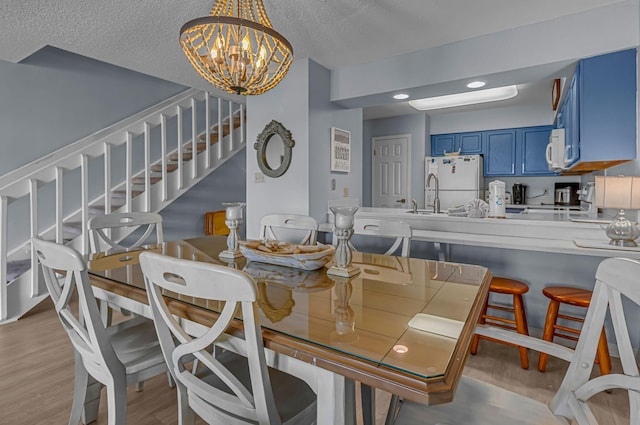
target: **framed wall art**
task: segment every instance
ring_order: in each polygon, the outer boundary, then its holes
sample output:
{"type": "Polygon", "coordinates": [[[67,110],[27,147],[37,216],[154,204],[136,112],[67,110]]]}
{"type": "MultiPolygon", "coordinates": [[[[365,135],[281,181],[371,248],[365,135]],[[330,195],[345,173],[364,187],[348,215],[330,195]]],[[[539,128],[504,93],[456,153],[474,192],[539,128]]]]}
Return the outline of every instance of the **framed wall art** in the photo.
{"type": "Polygon", "coordinates": [[[333,127],[331,129],[331,171],[350,173],[350,132],[333,127]]]}

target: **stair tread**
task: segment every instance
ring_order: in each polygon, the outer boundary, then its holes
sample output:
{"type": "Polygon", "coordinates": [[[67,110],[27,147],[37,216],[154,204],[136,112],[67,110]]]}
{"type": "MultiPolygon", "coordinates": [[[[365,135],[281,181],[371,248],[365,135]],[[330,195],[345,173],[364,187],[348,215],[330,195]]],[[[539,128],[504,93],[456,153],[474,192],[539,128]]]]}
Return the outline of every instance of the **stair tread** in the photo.
{"type": "MultiPolygon", "coordinates": [[[[176,170],[178,168],[178,164],[177,163],[173,163],[169,162],[171,163],[167,163],[167,172],[171,172],[176,170]]],[[[152,166],[151,165],[151,170],[161,172],[162,170],[162,164],[160,163],[161,164],[156,164],[152,166]]]]}
{"type": "MultiPolygon", "coordinates": [[[[182,153],[182,160],[184,161],[188,161],[192,159],[193,155],[191,151],[187,151],[182,153]]],[[[168,156],[170,161],[178,161],[178,154],[179,153],[175,152],[168,156]]]]}
{"type": "MultiPolygon", "coordinates": [[[[127,190],[114,190],[116,191],[112,191],[112,197],[114,198],[118,198],[125,197],[127,192],[125,191],[127,190]]],[[[132,197],[136,197],[144,193],[144,190],[132,190],[131,195],[132,193],[132,197]]]]}
{"type": "MultiPolygon", "coordinates": [[[[136,177],[132,178],[132,184],[140,184],[144,185],[145,183],[145,178],[146,177],[142,176],[140,177],[136,177]]],[[[162,180],[162,177],[157,176],[153,176],[151,177],[150,178],[150,184],[154,184],[162,180]]]]}

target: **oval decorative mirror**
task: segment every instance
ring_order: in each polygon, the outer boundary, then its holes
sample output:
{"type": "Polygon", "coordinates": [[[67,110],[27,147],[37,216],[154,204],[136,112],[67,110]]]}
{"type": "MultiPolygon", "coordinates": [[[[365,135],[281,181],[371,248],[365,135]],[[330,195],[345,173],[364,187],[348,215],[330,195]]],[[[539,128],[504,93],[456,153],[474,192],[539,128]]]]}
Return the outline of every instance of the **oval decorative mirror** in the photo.
{"type": "Polygon", "coordinates": [[[257,151],[257,158],[258,166],[265,175],[275,178],[284,174],[290,165],[292,154],[292,148],[295,144],[290,132],[278,121],[273,120],[265,126],[265,127],[258,136],[254,147],[257,151]]]}

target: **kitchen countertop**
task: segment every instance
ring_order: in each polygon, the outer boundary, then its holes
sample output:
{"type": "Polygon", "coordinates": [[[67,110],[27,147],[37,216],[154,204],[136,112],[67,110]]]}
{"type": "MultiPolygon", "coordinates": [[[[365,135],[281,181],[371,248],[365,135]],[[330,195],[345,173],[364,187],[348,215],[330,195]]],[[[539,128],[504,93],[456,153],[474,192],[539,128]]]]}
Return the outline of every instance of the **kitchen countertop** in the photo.
{"type": "MultiPolygon", "coordinates": [[[[640,259],[640,247],[636,250],[626,250],[616,249],[607,245],[607,239],[600,223],[580,222],[571,221],[567,213],[552,213],[506,214],[506,219],[492,218],[473,218],[449,216],[448,214],[413,214],[404,209],[361,207],[356,214],[356,218],[391,219],[406,222],[413,228],[413,239],[432,242],[545,252],[585,255],[601,257],[615,257],[619,256],[640,259]],[[586,248],[583,241],[591,241],[596,248],[586,248]],[[582,246],[576,245],[575,241],[579,242],[582,246]]],[[[332,231],[332,223],[320,224],[320,231],[332,231]]]]}

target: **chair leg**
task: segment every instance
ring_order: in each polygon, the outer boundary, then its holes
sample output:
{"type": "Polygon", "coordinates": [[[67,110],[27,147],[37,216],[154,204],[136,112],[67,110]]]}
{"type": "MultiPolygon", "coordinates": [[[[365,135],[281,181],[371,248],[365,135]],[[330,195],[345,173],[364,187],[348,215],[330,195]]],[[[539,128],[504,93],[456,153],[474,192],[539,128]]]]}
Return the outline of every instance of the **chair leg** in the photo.
{"type": "MultiPolygon", "coordinates": [[[[522,295],[513,295],[514,312],[517,332],[521,334],[528,335],[528,330],[526,321],[526,317],[524,309],[524,305],[522,295]]],[[[519,347],[520,354],[521,366],[524,369],[529,369],[528,350],[526,347],[519,347]]]]}
{"type": "Polygon", "coordinates": [[[74,388],[74,393],[71,412],[69,421],[69,425],[78,425],[79,422],[83,413],[87,390],[89,376],[79,356],[76,353],[74,388]]]}
{"type": "MultiPolygon", "coordinates": [[[[485,301],[485,303],[479,319],[479,324],[485,324],[486,322],[486,316],[488,308],[489,300],[489,294],[487,294],[487,298],[485,301]]],[[[474,356],[477,352],[480,337],[478,335],[474,335],[471,344],[470,349],[470,353],[474,356]]]]}
{"type": "Polygon", "coordinates": [[[606,336],[604,328],[603,328],[601,333],[597,350],[597,354],[599,362],[599,366],[601,375],[605,375],[610,373],[611,369],[611,363],[606,336]]]}
{"type": "Polygon", "coordinates": [[[367,385],[361,384],[360,386],[362,406],[363,425],[375,425],[375,388],[367,385]]]}
{"type": "MultiPolygon", "coordinates": [[[[552,300],[549,303],[546,317],[543,335],[543,340],[548,341],[553,341],[553,339],[559,308],[560,303],[556,301],[552,300]]],[[[540,372],[545,372],[548,354],[540,352],[539,357],[538,368],[540,372]]]]}
{"type": "Polygon", "coordinates": [[[387,416],[384,425],[393,425],[395,421],[397,414],[398,409],[401,402],[400,397],[394,394],[392,396],[388,410],[387,416]]]}
{"type": "Polygon", "coordinates": [[[178,403],[178,425],[195,425],[195,414],[188,404],[188,397],[186,388],[182,385],[176,382],[178,403]]]}
{"type": "Polygon", "coordinates": [[[106,386],[108,410],[108,425],[126,425],[127,407],[127,397],[126,382],[122,379],[120,383],[116,380],[106,386]]]}

